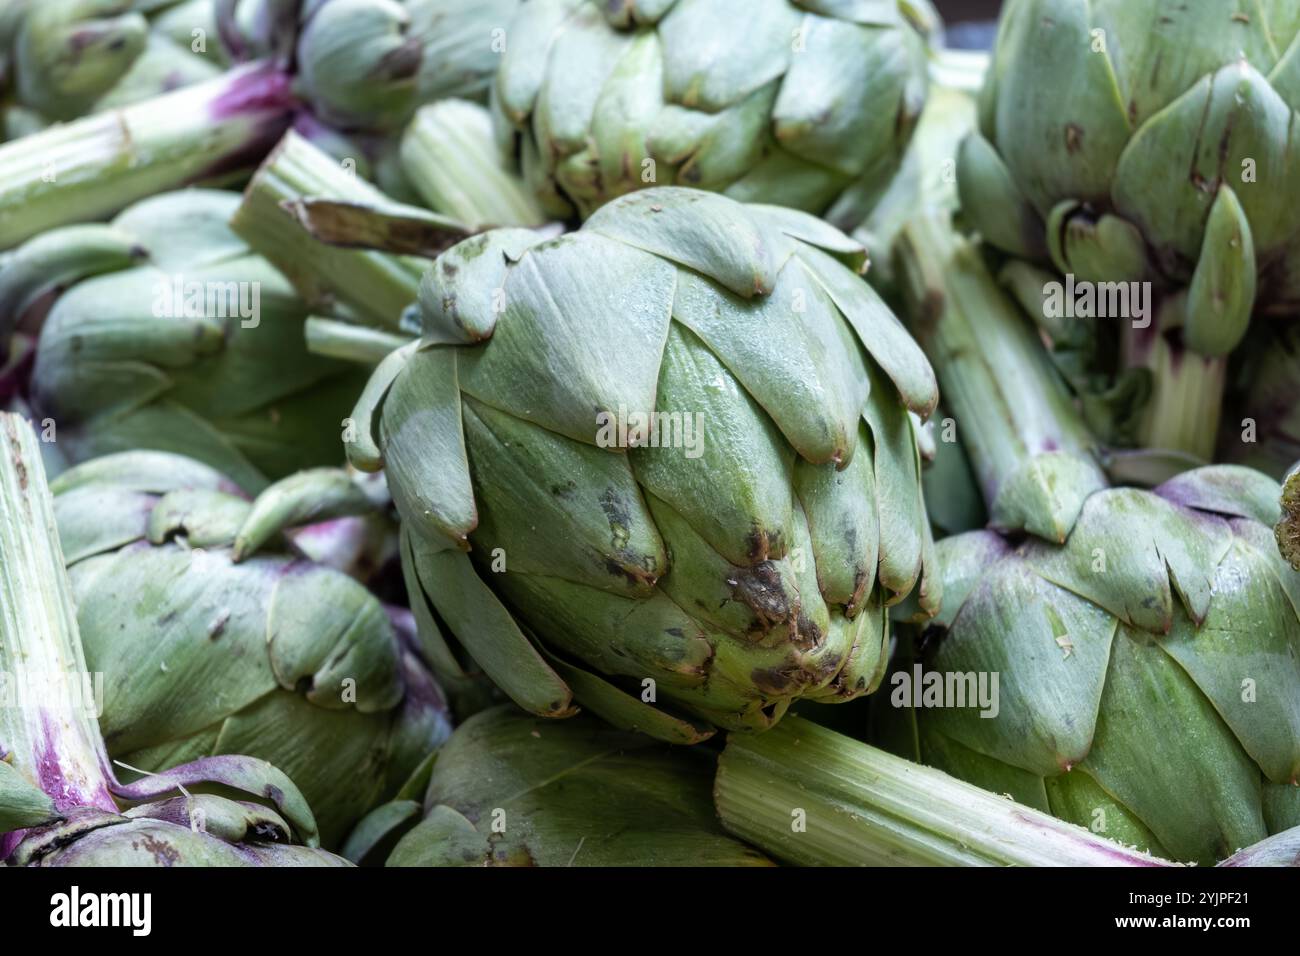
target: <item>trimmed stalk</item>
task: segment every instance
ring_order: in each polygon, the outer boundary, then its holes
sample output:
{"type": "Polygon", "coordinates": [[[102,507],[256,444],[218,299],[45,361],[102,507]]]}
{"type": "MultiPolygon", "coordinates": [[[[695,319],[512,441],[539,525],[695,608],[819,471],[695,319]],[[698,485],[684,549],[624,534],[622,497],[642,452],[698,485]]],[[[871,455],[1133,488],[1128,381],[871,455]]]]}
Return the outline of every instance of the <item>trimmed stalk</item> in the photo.
{"type": "Polygon", "coordinates": [[[1053,541],[1065,540],[1087,496],[1107,484],[1091,451],[1093,440],[1030,325],[986,269],[975,246],[955,233],[944,218],[922,215],[904,227],[897,244],[898,278],[912,320],[911,327],[936,368],[943,394],[957,424],[958,436],[967,449],[996,529],[1027,530],[1053,541]]]}
{"type": "Polygon", "coordinates": [[[799,865],[1044,866],[1170,866],[1175,864],[1125,847],[1085,830],[948,776],[848,738],[802,718],[790,716],[762,735],[731,734],[720,760],[713,796],[725,829],[783,861],[799,865]]]}
{"type": "MultiPolygon", "coordinates": [[[[19,777],[49,797],[56,814],[85,806],[116,813],[106,756],[91,701],[79,699],[87,669],[77,630],[76,613],[38,443],[31,426],[17,416],[0,412],[0,552],[4,557],[0,570],[0,673],[12,691],[0,699],[0,755],[7,780],[19,777]],[[39,685],[40,694],[24,693],[39,685]]],[[[0,835],[0,860],[7,858],[22,835],[22,830],[0,835]]],[[[24,823],[29,826],[48,821],[30,819],[24,823]]],[[[5,793],[16,791],[12,782],[5,793]]]]}
{"type": "Polygon", "coordinates": [[[329,309],[340,301],[357,310],[365,320],[392,329],[398,328],[403,311],[416,300],[421,275],[429,263],[421,258],[326,245],[304,228],[291,206],[309,198],[325,198],[364,207],[393,207],[392,200],[292,131],[284,137],[252,179],[231,224],[235,231],[286,275],[302,295],[314,308],[329,309]]]}
{"type": "Polygon", "coordinates": [[[287,77],[265,65],[250,65],[209,81],[128,106],[50,128],[0,146],[0,249],[7,248],[54,227],[107,216],[144,197],[193,183],[221,181],[252,167],[288,127],[293,103],[287,77]]]}

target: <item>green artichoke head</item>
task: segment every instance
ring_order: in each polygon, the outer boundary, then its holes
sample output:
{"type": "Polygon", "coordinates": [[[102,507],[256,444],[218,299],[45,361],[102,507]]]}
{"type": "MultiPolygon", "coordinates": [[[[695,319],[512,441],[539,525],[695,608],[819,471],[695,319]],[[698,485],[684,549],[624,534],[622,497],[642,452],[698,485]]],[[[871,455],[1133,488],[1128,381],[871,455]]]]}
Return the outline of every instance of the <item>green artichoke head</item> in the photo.
{"type": "Polygon", "coordinates": [[[250,502],[232,482],[204,464],[163,452],[131,452],[107,456],[74,467],[54,480],[55,512],[73,584],[88,669],[104,675],[103,736],[110,755],[133,767],[154,772],[207,756],[239,753],[262,758],[292,776],[313,808],[325,845],[335,845],[359,817],[396,791],[451,731],[441,691],[420,658],[408,614],[388,609],[357,579],[304,553],[339,553],[322,539],[343,536],[375,506],[357,483],[342,469],[318,469],[283,479],[250,502]]]}
{"type": "Polygon", "coordinates": [[[308,354],[302,335],[307,308],[282,276],[231,232],[227,222],[240,201],[237,193],[191,190],[161,195],[129,207],[109,225],[80,226],[46,232],[17,249],[0,268],[0,302],[19,320],[47,307],[32,378],[32,405],[70,462],[135,448],[169,451],[198,458],[252,491],[299,469],[336,463],[342,421],[364,382],[364,374],[346,364],[308,354]]]}
{"type": "Polygon", "coordinates": [[[776,207],[743,204],[713,193],[667,187],[628,194],[602,208],[578,231],[551,240],[521,229],[495,230],[464,241],[438,258],[419,289],[424,336],[383,361],[359,403],[350,455],[361,467],[383,467],[405,525],[408,590],[430,602],[418,615],[427,631],[444,624],[491,678],[524,708],[542,716],[568,716],[575,700],[615,723],[676,740],[699,740],[710,725],[746,729],[770,727],[796,698],[842,701],[872,690],[879,678],[888,636],[888,609],[915,591],[920,614],[937,608],[913,417],[929,415],[937,399],[933,371],[899,322],[860,276],[863,248],[812,216],[776,207]]]}
{"type": "Polygon", "coordinates": [[[297,50],[299,82],[315,112],[324,120],[346,128],[398,126],[409,116],[416,104],[416,79],[424,51],[417,39],[409,35],[410,17],[405,7],[396,0],[329,0],[311,5],[310,14],[305,13],[297,50]]]}
{"type": "Polygon", "coordinates": [[[99,676],[86,666],[69,576],[65,568],[52,498],[34,429],[17,415],[0,413],[0,574],[0,589],[6,596],[0,620],[0,671],[4,676],[4,706],[0,708],[0,863],[15,865],[191,866],[196,865],[346,865],[346,861],[320,850],[317,823],[301,792],[282,771],[254,757],[229,755],[210,757],[124,783],[118,780],[103,744],[98,717],[103,698],[99,676]]]}
{"type": "Polygon", "coordinates": [[[1254,311],[1293,311],[1300,298],[1296,264],[1300,249],[1300,170],[1291,159],[1300,144],[1300,18],[1290,0],[1268,0],[1245,7],[1208,0],[1175,3],[1168,0],[1011,0],[1003,14],[994,60],[981,102],[981,130],[963,146],[958,173],[964,211],[990,242],[1015,256],[1052,262],[1058,271],[1091,281],[1149,281],[1169,291],[1186,290],[1177,323],[1184,344],[1203,356],[1220,356],[1237,346],[1254,311]]]}
{"type": "Polygon", "coordinates": [[[88,111],[104,92],[126,74],[147,46],[149,27],[144,15],[133,9],[134,0],[42,0],[30,4],[15,39],[14,84],[21,102],[52,119],[71,119],[88,111]]]}
{"type": "MultiPolygon", "coordinates": [[[[1279,520],[1279,487],[1269,477],[1239,466],[1212,466],[1184,473],[1150,491],[1122,487],[1097,491],[1088,498],[1070,536],[1062,545],[1033,538],[1018,546],[991,531],[974,531],[938,542],[946,602],[919,662],[937,687],[986,687],[993,692],[982,699],[936,697],[911,711],[922,758],[956,776],[1169,859],[1210,863],[1300,822],[1300,577],[1280,556],[1272,527],[1279,520]]],[[[896,693],[921,672],[906,670],[890,679],[896,693]]]]}
{"type": "Polygon", "coordinates": [[[927,35],[937,24],[926,6],[897,2],[844,3],[831,0],[538,0],[524,4],[509,29],[492,97],[501,142],[517,153],[525,175],[557,216],[574,208],[585,217],[610,198],[660,183],[724,192],[742,201],[772,203],[824,214],[845,228],[859,224],[897,170],[926,94],[927,35]]]}

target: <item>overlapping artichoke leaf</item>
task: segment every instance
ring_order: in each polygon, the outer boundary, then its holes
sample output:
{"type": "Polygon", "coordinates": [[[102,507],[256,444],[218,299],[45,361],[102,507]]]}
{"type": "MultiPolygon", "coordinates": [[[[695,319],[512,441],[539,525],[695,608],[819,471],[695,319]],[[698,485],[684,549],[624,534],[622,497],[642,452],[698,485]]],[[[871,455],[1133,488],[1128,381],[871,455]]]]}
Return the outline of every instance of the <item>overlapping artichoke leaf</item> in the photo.
{"type": "Polygon", "coordinates": [[[563,722],[541,721],[505,707],[471,717],[437,758],[424,800],[425,819],[400,840],[387,862],[393,866],[620,866],[769,865],[763,855],[725,834],[717,822],[710,793],[715,769],[713,756],[692,750],[669,749],[649,738],[613,730],[585,717],[563,722]]]}

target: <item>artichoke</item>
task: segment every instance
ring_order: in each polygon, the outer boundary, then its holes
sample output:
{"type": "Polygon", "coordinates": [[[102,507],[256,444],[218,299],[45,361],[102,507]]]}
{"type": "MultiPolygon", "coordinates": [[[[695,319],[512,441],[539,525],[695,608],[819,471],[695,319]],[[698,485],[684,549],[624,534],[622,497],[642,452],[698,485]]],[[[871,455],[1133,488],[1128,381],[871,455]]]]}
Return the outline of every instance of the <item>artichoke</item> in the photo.
{"type": "Polygon", "coordinates": [[[43,122],[65,121],[90,113],[124,105],[216,76],[225,62],[216,35],[212,0],[190,0],[184,3],[143,4],[129,0],[42,0],[38,3],[10,2],[8,11],[0,14],[0,46],[11,47],[13,93],[16,103],[43,122]]]}
{"type": "Polygon", "coordinates": [[[15,416],[0,413],[0,554],[0,674],[4,674],[6,706],[0,708],[0,860],[15,865],[175,866],[180,865],[339,865],[347,862],[319,850],[315,820],[300,792],[282,772],[253,757],[226,756],[200,761],[129,784],[119,783],[112,773],[96,721],[93,683],[78,639],[76,615],[36,438],[27,423],[15,416]]]}
{"type": "MultiPolygon", "coordinates": [[[[1107,317],[1074,320],[1093,329],[1092,370],[1108,389],[1123,365],[1154,373],[1154,391],[1137,433],[1140,443],[1210,457],[1222,401],[1225,355],[1241,341],[1253,314],[1294,311],[1300,298],[1300,169],[1291,159],[1300,144],[1300,89],[1292,77],[1300,55],[1300,20],[1288,0],[1242,4],[1205,0],[1132,0],[1086,3],[1075,0],[1011,0],[1004,9],[993,63],[981,105],[981,132],[966,139],[957,171],[964,213],[989,243],[1037,269],[1022,285],[1026,307],[1036,315],[1044,312],[1047,283],[1063,279],[1067,297],[1072,283],[1144,283],[1154,299],[1143,314],[1132,304],[1107,317]]],[[[1116,304],[1121,286],[1101,285],[1096,294],[1116,304]]]]}
{"type": "Polygon", "coordinates": [[[302,338],[306,307],[282,276],[231,232],[226,222],[240,202],[237,193],[197,190],[163,195],[131,206],[109,225],[75,226],[42,234],[15,251],[0,268],[0,315],[21,316],[56,296],[41,329],[31,387],[34,412],[53,421],[59,449],[73,462],[116,451],[143,448],[184,453],[222,471],[240,486],[256,492],[270,480],[305,468],[339,461],[339,425],[364,384],[364,373],[355,367],[308,354],[302,338]]]}
{"type": "MultiPolygon", "coordinates": [[[[461,726],[439,754],[421,802],[408,801],[403,811],[424,817],[397,842],[386,863],[397,866],[771,866],[765,857],[721,830],[710,798],[716,761],[705,752],[668,748],[647,738],[616,730],[587,717],[557,723],[540,720],[506,706],[480,713],[461,726]]],[[[380,833],[378,816],[355,833],[351,851],[358,854],[380,833]]]]}
{"type": "Polygon", "coordinates": [[[220,0],[217,6],[217,24],[227,54],[238,61],[270,57],[295,71],[295,84],[313,117],[343,131],[384,133],[399,130],[420,105],[449,97],[482,98],[500,59],[501,38],[522,0],[220,0]]]}
{"type": "Polygon", "coordinates": [[[996,792],[1167,858],[1209,863],[1300,821],[1300,576],[1281,560],[1271,527],[1280,519],[1278,486],[1265,475],[1235,465],[1185,471],[1151,491],[1106,486],[1081,422],[1045,356],[1032,357],[1033,333],[988,274],[975,249],[927,218],[908,225],[899,251],[911,312],[936,369],[987,500],[993,529],[969,532],[938,543],[946,601],[933,629],[920,644],[915,669],[903,666],[891,681],[895,706],[911,705],[908,727],[891,732],[905,752],[996,792]],[[1027,540],[998,533],[1024,531],[1027,540]]]}
{"type": "Polygon", "coordinates": [[[96,101],[131,68],[148,43],[149,25],[143,14],[133,9],[134,0],[40,0],[30,4],[15,38],[14,83],[18,97],[25,105],[54,120],[68,120],[90,111],[96,101]]]}
{"type": "Polygon", "coordinates": [[[584,217],[611,198],[654,184],[688,186],[723,192],[742,201],[772,203],[821,214],[845,228],[859,224],[896,172],[926,94],[927,36],[938,24],[928,5],[908,2],[843,3],[824,0],[534,0],[524,5],[510,27],[492,98],[502,143],[515,143],[521,167],[555,216],[563,217],[574,207],[584,217]]]}
{"type": "MultiPolygon", "coordinates": [[[[420,660],[413,639],[362,584],[342,572],[302,556],[300,545],[278,540],[280,529],[373,510],[373,505],[344,472],[332,468],[300,473],[269,488],[250,503],[226,477],[196,462],[162,452],[131,452],[100,458],[71,469],[54,480],[55,511],[76,599],[87,666],[105,677],[102,731],[109,754],[134,768],[155,771],[211,755],[245,753],[265,760],[290,774],[313,807],[324,843],[332,847],[363,814],[393,794],[451,731],[441,692],[420,660]]],[[[298,537],[306,546],[319,545],[310,534],[298,537]]]]}
{"type": "Polygon", "coordinates": [[[496,230],[463,241],[438,259],[419,288],[424,336],[383,360],[358,404],[349,455],[359,468],[383,467],[404,525],[408,588],[426,634],[444,624],[488,675],[522,707],[541,716],[569,716],[575,700],[616,724],[677,741],[699,741],[712,726],[768,728],[800,697],[839,702],[869,692],[879,679],[889,634],[888,608],[915,592],[918,615],[937,608],[913,414],[927,416],[937,401],[933,372],[896,318],[854,271],[864,264],[863,249],[817,219],[779,207],[749,206],[706,192],[667,187],[632,194],[609,203],[576,232],[551,240],[524,230],[496,230]]]}
{"type": "Polygon", "coordinates": [[[1017,548],[992,531],[975,531],[939,542],[948,601],[938,623],[946,630],[923,660],[924,668],[949,678],[997,673],[1000,691],[997,719],[982,719],[978,708],[926,708],[916,712],[919,758],[997,792],[1165,857],[1209,863],[1298,822],[1300,759],[1300,576],[1279,557],[1270,526],[1278,520],[1277,485],[1257,472],[1233,466],[1214,466],[1188,472],[1150,492],[1120,487],[1091,495],[1071,535],[1062,546],[1032,539],[1017,548]]]}
{"type": "Polygon", "coordinates": [[[796,715],[762,735],[730,735],[719,761],[714,797],[724,828],[781,860],[798,865],[868,866],[1156,866],[1168,864],[941,773],[871,747],[796,715]]]}

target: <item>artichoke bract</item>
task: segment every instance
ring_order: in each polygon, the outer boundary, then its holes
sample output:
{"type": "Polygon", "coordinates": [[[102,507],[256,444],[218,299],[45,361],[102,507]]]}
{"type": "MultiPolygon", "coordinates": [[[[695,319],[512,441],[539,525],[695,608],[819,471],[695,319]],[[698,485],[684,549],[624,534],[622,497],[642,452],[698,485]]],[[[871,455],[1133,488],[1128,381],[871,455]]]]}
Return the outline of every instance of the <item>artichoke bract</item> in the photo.
{"type": "Polygon", "coordinates": [[[267,760],[293,777],[315,812],[325,845],[335,845],[363,813],[390,797],[451,732],[444,697],[415,648],[415,637],[365,586],[340,570],[312,561],[279,536],[281,530],[362,513],[374,507],[346,473],[335,468],[305,472],[273,485],[251,502],[225,477],[200,463],[165,453],[131,452],[100,458],[68,470],[52,482],[56,515],[77,602],[85,659],[91,671],[104,674],[102,730],[109,753],[131,767],[153,772],[214,754],[244,753],[267,760]]]}
{"type": "Polygon", "coordinates": [[[1107,486],[1078,415],[1045,357],[1026,356],[1021,346],[1034,340],[1028,323],[989,275],[972,245],[924,218],[906,227],[899,255],[911,313],[923,335],[989,505],[993,527],[945,539],[936,546],[943,572],[944,608],[918,646],[915,666],[907,659],[891,679],[890,702],[909,710],[893,736],[900,749],[993,791],[1170,859],[1211,863],[1300,821],[1300,576],[1280,556],[1273,528],[1281,517],[1279,485],[1259,472],[1231,464],[1188,470],[1150,490],[1107,486]]]}
{"type": "Polygon", "coordinates": [[[1139,427],[1140,443],[1210,456],[1222,398],[1224,356],[1239,343],[1253,314],[1294,311],[1300,300],[1300,172],[1291,158],[1300,145],[1299,24],[1292,3],[1275,0],[1252,5],[1249,13],[1216,1],[1129,0],[1086,4],[1070,0],[1012,0],[1004,9],[991,72],[982,95],[980,133],[966,140],[959,159],[958,179],[965,214],[989,243],[1012,255],[1053,270],[1031,283],[1030,312],[1044,312],[1045,283],[1070,277],[1064,288],[1102,283],[1098,300],[1146,283],[1155,294],[1140,316],[1132,305],[1117,315],[1092,318],[1102,339],[1120,338],[1120,364],[1154,373],[1154,393],[1139,427]]]}
{"type": "Polygon", "coordinates": [[[516,150],[525,175],[557,217],[574,207],[584,217],[615,196],[656,184],[686,186],[724,192],[742,201],[772,203],[823,214],[846,229],[861,221],[897,170],[926,93],[927,37],[938,21],[926,4],[904,2],[844,3],[813,0],[639,0],[605,4],[589,0],[529,0],[512,23],[491,99],[502,143],[516,150]]]}
{"type": "Polygon", "coordinates": [[[710,796],[717,761],[708,753],[666,747],[645,737],[618,731],[588,717],[558,723],[540,720],[507,706],[480,713],[463,724],[440,753],[420,804],[412,807],[424,818],[398,841],[386,863],[396,866],[771,866],[762,854],[722,831],[710,796]]]}
{"type": "Polygon", "coordinates": [[[711,725],[756,730],[771,726],[798,697],[843,701],[872,690],[883,668],[890,606],[915,593],[920,614],[937,608],[913,417],[929,415],[937,399],[933,371],[897,319],[860,277],[865,252],[837,230],[802,212],[740,203],[713,193],[666,187],[631,194],[607,204],[578,231],[552,240],[524,230],[496,230],[468,239],[439,257],[420,285],[423,338],[384,359],[359,402],[349,456],[359,468],[383,468],[404,524],[409,589],[426,632],[444,624],[491,678],[521,706],[539,715],[566,716],[575,700],[614,723],[675,740],[698,741],[711,725]]]}
{"type": "Polygon", "coordinates": [[[269,481],[303,468],[338,463],[340,426],[366,378],[353,366],[309,354],[302,338],[307,308],[282,275],[230,231],[227,221],[239,203],[238,194],[203,189],[166,194],[131,206],[109,225],[73,226],[43,234],[16,250],[0,268],[0,314],[20,319],[31,310],[49,307],[39,337],[30,391],[35,414],[53,422],[57,446],[71,462],[137,447],[187,454],[217,468],[242,487],[257,492],[269,481]]]}
{"type": "Polygon", "coordinates": [[[115,778],[96,721],[99,698],[79,640],[75,608],[36,437],[25,420],[0,413],[0,611],[0,671],[5,677],[5,706],[0,707],[0,861],[13,865],[187,866],[346,865],[346,861],[319,849],[316,822],[301,793],[284,773],[255,757],[223,756],[201,760],[124,785],[115,778]]]}

